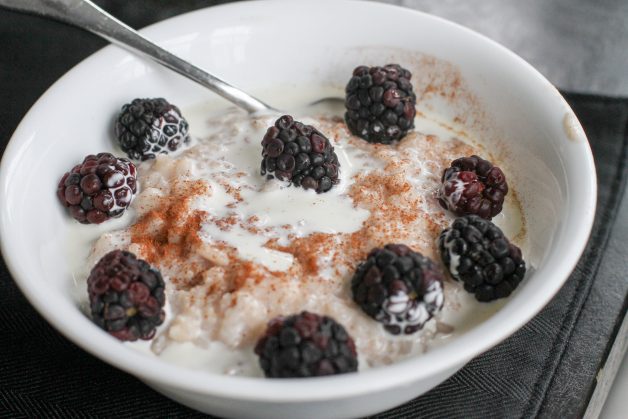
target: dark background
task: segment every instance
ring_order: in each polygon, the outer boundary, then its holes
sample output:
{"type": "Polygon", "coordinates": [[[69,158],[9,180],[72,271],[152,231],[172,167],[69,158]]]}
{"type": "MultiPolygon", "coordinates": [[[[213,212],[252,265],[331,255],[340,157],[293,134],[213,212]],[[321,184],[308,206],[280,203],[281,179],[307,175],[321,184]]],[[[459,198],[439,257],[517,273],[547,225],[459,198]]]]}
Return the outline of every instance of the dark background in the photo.
{"type": "MultiPolygon", "coordinates": [[[[581,417],[597,384],[596,376],[603,365],[625,313],[628,284],[625,274],[628,268],[625,246],[628,241],[628,204],[625,198],[628,102],[619,96],[628,95],[627,54],[628,25],[620,26],[628,17],[627,3],[615,0],[602,1],[603,7],[592,8],[583,1],[521,2],[395,1],[458,20],[505,43],[537,66],[559,86],[577,93],[565,93],[588,134],[596,161],[600,186],[596,223],[589,246],[571,278],[543,312],[504,343],[470,362],[463,370],[437,388],[414,401],[380,417],[581,417]],[[617,98],[600,97],[600,92],[617,98]]],[[[59,335],[31,308],[13,282],[0,259],[0,417],[123,417],[146,416],[190,417],[201,416],[164,398],[131,377],[93,358],[59,335]]],[[[0,147],[2,152],[14,129],[35,100],[68,69],[106,44],[97,37],[68,26],[0,9],[0,147]]],[[[224,2],[192,0],[167,1],[147,0],[95,2],[136,29],[178,13],[224,2]]]]}

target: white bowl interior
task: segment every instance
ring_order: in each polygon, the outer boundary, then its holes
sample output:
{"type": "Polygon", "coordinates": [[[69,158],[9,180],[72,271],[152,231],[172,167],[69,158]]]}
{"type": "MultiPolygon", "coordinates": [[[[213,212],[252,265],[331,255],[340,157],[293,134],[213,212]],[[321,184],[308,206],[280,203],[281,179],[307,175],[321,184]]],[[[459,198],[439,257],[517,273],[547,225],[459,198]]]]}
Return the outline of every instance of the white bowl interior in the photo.
{"type": "Polygon", "coordinates": [[[172,51],[246,90],[264,92],[273,87],[290,88],[306,85],[341,89],[357,64],[383,64],[393,60],[412,69],[424,109],[434,108],[458,118],[483,139],[508,166],[510,179],[523,205],[529,240],[527,259],[534,268],[517,292],[499,312],[478,327],[421,357],[363,373],[298,383],[216,376],[178,368],[138,354],[97,329],[77,308],[67,288],[72,284],[61,243],[70,220],[56,201],[55,188],[61,174],[88,154],[112,149],[112,120],[121,105],[136,97],[165,97],[183,108],[215,98],[213,94],[175,74],[114,47],[105,48],[69,72],[40,99],[21,123],[3,157],[0,177],[2,251],[15,278],[31,302],[59,330],[88,351],[117,366],[150,381],[200,391],[252,399],[289,400],[336,398],[411,382],[462,363],[508,336],[538,312],[562,285],[581,254],[591,228],[595,206],[595,172],[588,143],[574,115],[555,88],[518,57],[493,42],[459,26],[431,16],[373,3],[337,2],[248,2],[198,11],[154,25],[143,33],[172,51]],[[371,28],[379,27],[375,38],[371,28]],[[430,91],[429,85],[441,87],[430,91]]]}

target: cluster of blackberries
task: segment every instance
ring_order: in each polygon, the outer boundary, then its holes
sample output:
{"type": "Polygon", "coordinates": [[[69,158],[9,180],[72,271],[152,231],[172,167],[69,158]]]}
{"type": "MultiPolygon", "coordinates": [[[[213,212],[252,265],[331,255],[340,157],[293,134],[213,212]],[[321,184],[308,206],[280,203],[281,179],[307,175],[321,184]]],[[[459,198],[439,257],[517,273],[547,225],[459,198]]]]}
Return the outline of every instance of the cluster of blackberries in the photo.
{"type": "Polygon", "coordinates": [[[381,248],[375,248],[369,254],[366,260],[358,266],[351,282],[353,298],[366,314],[383,324],[386,330],[393,334],[412,334],[423,328],[424,324],[443,306],[443,275],[437,265],[428,258],[401,244],[389,244],[381,248]]]}
{"type": "Polygon", "coordinates": [[[519,248],[510,242],[499,228],[491,222],[475,215],[466,215],[455,220],[450,228],[444,230],[439,236],[438,243],[442,259],[454,279],[464,282],[464,289],[473,294],[480,301],[490,301],[509,296],[522,280],[526,271],[526,266],[519,248]]]}
{"type": "Polygon", "coordinates": [[[181,146],[190,143],[189,127],[187,122],[177,107],[162,98],[148,99],[142,99],[138,98],[123,106],[115,124],[115,133],[121,148],[131,159],[144,160],[155,158],[157,154],[166,154],[177,151],[181,146]]]}
{"type": "Polygon", "coordinates": [[[267,377],[279,378],[320,376],[345,373],[356,371],[358,366],[356,349],[353,339],[349,336],[344,327],[329,317],[304,311],[299,314],[286,317],[278,317],[269,322],[266,332],[259,340],[255,347],[255,352],[259,357],[260,366],[267,377]]]}
{"type": "Polygon", "coordinates": [[[348,127],[352,133],[370,142],[387,144],[400,139],[406,135],[408,131],[414,127],[416,97],[410,80],[412,76],[410,71],[396,64],[389,64],[383,67],[375,66],[376,67],[359,66],[353,71],[353,75],[346,86],[345,119],[348,127]]]}
{"type": "Polygon", "coordinates": [[[276,120],[275,124],[268,129],[262,141],[262,153],[261,174],[275,177],[280,180],[289,181],[292,185],[314,190],[319,193],[326,192],[339,182],[340,163],[331,143],[322,133],[312,126],[296,121],[289,115],[285,115],[276,120]]]}
{"type": "Polygon", "coordinates": [[[501,169],[490,162],[478,156],[474,156],[458,158],[452,162],[450,167],[445,170],[442,176],[442,184],[438,195],[440,204],[443,208],[448,209],[458,215],[475,214],[489,220],[496,215],[501,212],[505,196],[508,192],[508,187],[505,176],[501,169]]]}
{"type": "Polygon", "coordinates": [[[146,262],[137,258],[130,252],[115,250],[102,257],[92,270],[87,280],[88,290],[92,319],[96,324],[115,337],[124,341],[134,341],[138,339],[151,339],[154,335],[157,327],[163,323],[165,316],[163,308],[165,303],[165,284],[159,271],[153,268],[146,262]]]}
{"type": "Polygon", "coordinates": [[[88,155],[81,164],[75,166],[60,179],[57,189],[57,196],[62,205],[68,208],[73,218],[84,224],[99,224],[111,218],[120,216],[129,206],[137,190],[136,166],[125,158],[117,158],[109,153],[100,153],[96,155],[88,155]]]}

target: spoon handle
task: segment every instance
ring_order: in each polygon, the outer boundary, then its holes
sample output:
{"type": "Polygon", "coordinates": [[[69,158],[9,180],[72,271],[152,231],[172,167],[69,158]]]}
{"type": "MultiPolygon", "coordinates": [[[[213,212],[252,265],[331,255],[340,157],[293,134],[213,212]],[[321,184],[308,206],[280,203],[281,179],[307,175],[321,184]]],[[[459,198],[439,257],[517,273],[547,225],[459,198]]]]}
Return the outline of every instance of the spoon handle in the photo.
{"type": "Polygon", "coordinates": [[[107,13],[89,0],[0,0],[0,7],[39,15],[68,23],[96,34],[122,47],[140,52],[167,67],[182,75],[199,83],[236,105],[250,113],[273,110],[270,106],[218,78],[163,49],[146,38],[133,29],[107,13]]]}

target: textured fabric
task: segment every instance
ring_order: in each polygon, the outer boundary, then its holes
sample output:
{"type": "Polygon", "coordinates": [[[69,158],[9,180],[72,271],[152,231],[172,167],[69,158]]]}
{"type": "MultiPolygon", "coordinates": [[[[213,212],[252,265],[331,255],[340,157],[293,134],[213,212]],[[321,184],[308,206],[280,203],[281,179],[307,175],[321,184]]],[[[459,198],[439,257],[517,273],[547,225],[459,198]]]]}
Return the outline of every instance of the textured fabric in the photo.
{"type": "MultiPolygon", "coordinates": [[[[624,317],[627,290],[625,250],[606,252],[612,244],[612,235],[627,215],[618,213],[622,192],[626,189],[628,100],[566,94],[588,134],[595,156],[599,180],[598,212],[591,240],[577,268],[559,293],[542,312],[519,331],[500,345],[471,361],[466,367],[432,391],[400,407],[376,416],[380,418],[451,417],[576,417],[582,414],[619,319],[624,317]]],[[[0,259],[0,417],[206,417],[161,396],[130,375],[125,374],[87,354],[52,329],[30,306],[17,288],[0,259]]],[[[73,28],[0,10],[0,45],[4,46],[0,59],[0,150],[3,150],[20,118],[43,91],[74,64],[104,44],[98,39],[73,28]]],[[[159,8],[161,14],[142,13],[141,8],[113,9],[114,13],[136,27],[192,7],[216,3],[191,0],[180,3],[180,7],[159,8]]],[[[101,1],[106,7],[127,3],[101,1]]],[[[134,0],[133,4],[150,4],[150,1],[134,0]]]]}

